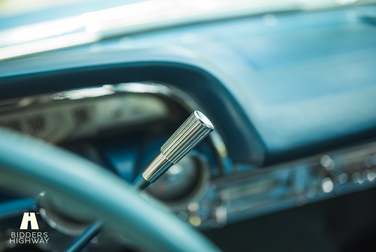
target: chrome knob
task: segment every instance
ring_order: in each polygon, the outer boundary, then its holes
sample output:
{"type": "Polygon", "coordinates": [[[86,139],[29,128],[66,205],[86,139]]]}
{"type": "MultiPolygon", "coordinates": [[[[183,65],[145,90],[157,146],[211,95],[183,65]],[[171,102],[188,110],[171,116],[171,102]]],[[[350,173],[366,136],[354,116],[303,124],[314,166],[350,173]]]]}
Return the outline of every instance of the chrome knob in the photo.
{"type": "Polygon", "coordinates": [[[173,165],[180,161],[183,157],[203,140],[210,132],[214,130],[214,126],[211,122],[202,112],[195,110],[179,128],[175,132],[163,145],[158,153],[148,164],[144,169],[141,176],[148,182],[152,183],[168,170],[173,165]]]}

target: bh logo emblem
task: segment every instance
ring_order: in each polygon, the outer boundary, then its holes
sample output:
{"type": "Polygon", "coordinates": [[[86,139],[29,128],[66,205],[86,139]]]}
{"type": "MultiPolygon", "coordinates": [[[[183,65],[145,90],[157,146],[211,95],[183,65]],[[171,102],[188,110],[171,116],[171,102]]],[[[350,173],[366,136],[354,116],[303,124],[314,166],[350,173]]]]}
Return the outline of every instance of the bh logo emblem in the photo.
{"type": "Polygon", "coordinates": [[[38,225],[36,216],[34,212],[24,212],[22,221],[21,223],[20,230],[27,230],[30,222],[31,225],[31,229],[34,230],[39,230],[39,226],[38,225]]]}

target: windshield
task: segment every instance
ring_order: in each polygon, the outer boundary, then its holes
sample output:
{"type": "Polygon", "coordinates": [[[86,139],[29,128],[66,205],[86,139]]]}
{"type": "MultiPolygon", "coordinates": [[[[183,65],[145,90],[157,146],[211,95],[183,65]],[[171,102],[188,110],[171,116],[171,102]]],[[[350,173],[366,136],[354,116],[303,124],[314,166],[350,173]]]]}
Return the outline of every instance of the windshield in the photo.
{"type": "Polygon", "coordinates": [[[20,26],[29,25],[54,20],[84,14],[82,13],[97,11],[134,3],[140,2],[143,0],[109,0],[105,1],[101,0],[55,0],[51,1],[47,0],[0,0],[0,30],[14,28],[20,26]]]}

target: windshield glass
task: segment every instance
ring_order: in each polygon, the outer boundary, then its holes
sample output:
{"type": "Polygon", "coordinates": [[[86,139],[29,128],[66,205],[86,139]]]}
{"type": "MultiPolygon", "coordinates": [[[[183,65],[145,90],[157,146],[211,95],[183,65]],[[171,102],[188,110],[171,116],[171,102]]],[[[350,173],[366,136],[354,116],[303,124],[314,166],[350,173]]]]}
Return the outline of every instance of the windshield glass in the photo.
{"type": "Polygon", "coordinates": [[[143,0],[109,0],[105,1],[101,0],[55,0],[51,1],[49,0],[0,0],[0,29],[5,29],[14,28],[18,26],[29,25],[73,16],[80,15],[87,12],[92,12],[138,2],[143,0]]]}
{"type": "Polygon", "coordinates": [[[6,17],[13,16],[33,12],[51,8],[62,7],[70,5],[73,3],[92,2],[92,0],[56,0],[52,1],[42,0],[0,0],[0,17],[6,17]]]}

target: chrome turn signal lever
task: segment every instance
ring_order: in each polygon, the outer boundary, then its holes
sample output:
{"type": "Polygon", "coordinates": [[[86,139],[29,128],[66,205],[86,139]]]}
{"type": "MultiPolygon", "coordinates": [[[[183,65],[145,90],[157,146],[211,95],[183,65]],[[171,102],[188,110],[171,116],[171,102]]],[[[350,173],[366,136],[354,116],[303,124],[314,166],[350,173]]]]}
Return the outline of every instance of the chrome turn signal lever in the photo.
{"type": "Polygon", "coordinates": [[[137,189],[144,189],[148,185],[156,180],[167,171],[170,167],[178,162],[189,152],[203,140],[210,132],[214,130],[214,126],[211,122],[202,112],[195,110],[188,118],[162,146],[160,150],[157,154],[146,166],[139,177],[135,181],[133,184],[137,189]]]}
{"type": "MultiPolygon", "coordinates": [[[[202,112],[195,110],[188,118],[163,145],[158,153],[146,166],[143,171],[132,184],[133,188],[136,190],[142,190],[155,181],[162,175],[173,165],[180,161],[184,156],[203,140],[210,132],[214,130],[214,126],[211,122],[202,112]]],[[[92,238],[96,236],[105,226],[99,219],[91,226],[74,242],[71,245],[65,252],[77,252],[82,250],[92,238]]]]}
{"type": "Polygon", "coordinates": [[[158,153],[148,164],[144,169],[142,173],[143,178],[149,182],[152,183],[168,170],[170,167],[178,162],[210,133],[214,128],[213,124],[210,121],[204,114],[197,110],[196,109],[188,118],[163,145],[158,153]]]}

